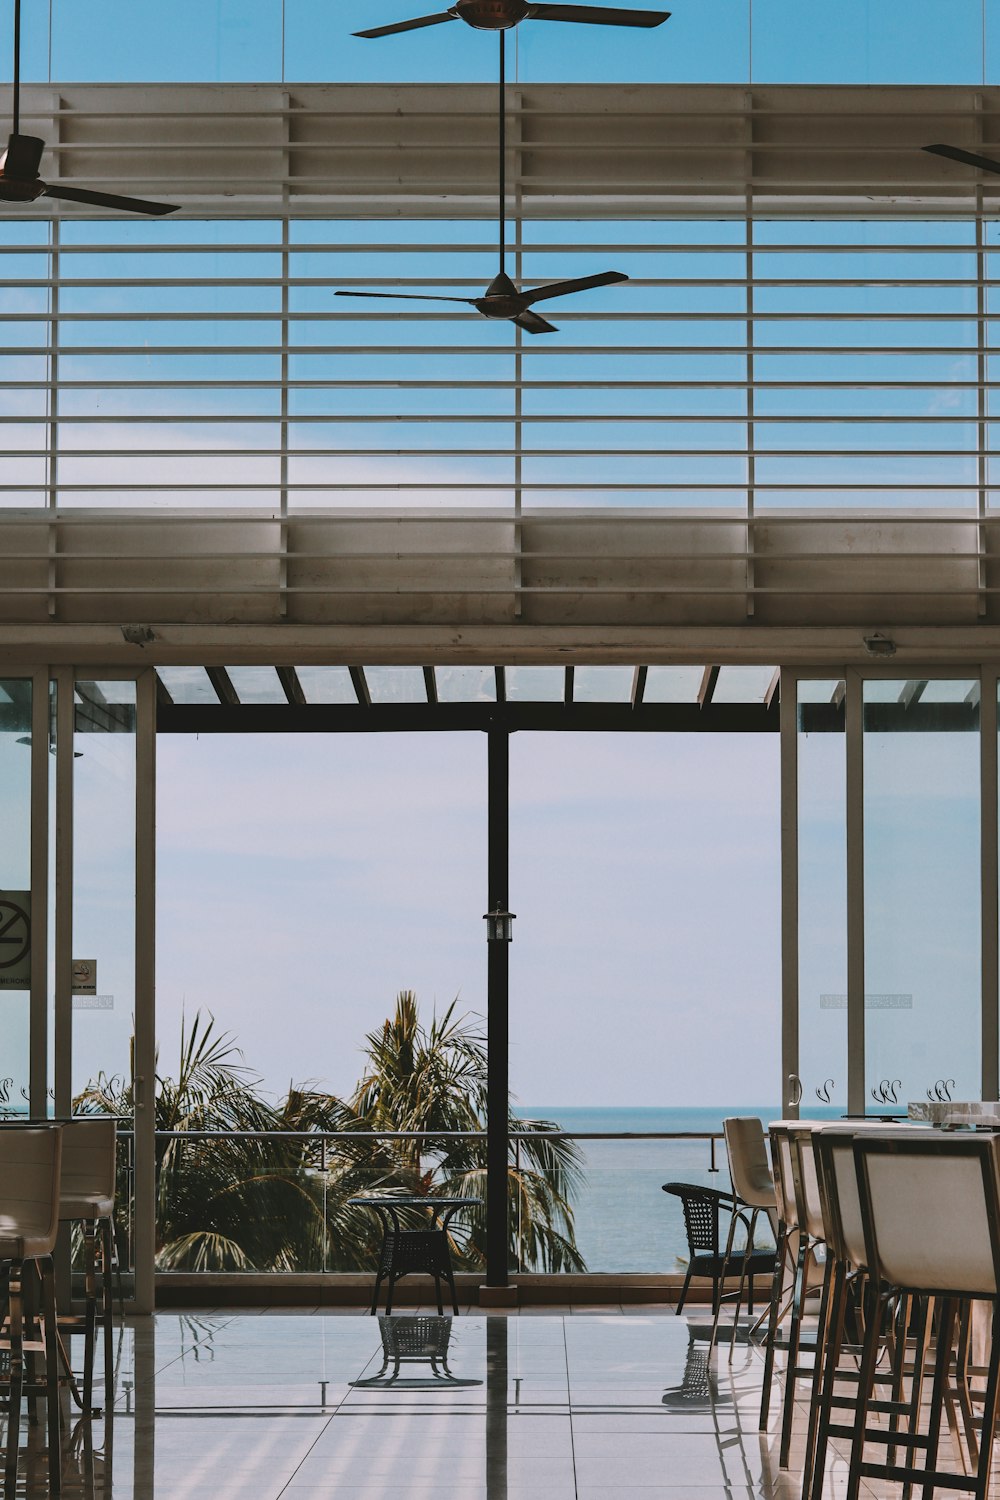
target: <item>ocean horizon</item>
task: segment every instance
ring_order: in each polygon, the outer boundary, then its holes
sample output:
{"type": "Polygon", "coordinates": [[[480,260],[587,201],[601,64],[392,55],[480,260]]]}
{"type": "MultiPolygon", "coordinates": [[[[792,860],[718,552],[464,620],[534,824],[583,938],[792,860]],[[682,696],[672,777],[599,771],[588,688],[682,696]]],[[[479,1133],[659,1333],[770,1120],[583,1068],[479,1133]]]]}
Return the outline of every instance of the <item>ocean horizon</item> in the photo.
{"type": "MultiPolygon", "coordinates": [[[[679,1273],[685,1270],[688,1252],[680,1200],[662,1191],[664,1182],[685,1182],[728,1189],[730,1182],[724,1142],[716,1142],[716,1171],[711,1171],[711,1143],[707,1140],[581,1140],[585,1184],[573,1203],[576,1243],[590,1271],[615,1273],[679,1273]]],[[[757,1116],[765,1126],[781,1114],[780,1106],[738,1105],[658,1107],[650,1106],[557,1106],[516,1104],[513,1109],[519,1118],[545,1120],[573,1133],[646,1133],[721,1132],[723,1119],[735,1115],[757,1116]]]]}

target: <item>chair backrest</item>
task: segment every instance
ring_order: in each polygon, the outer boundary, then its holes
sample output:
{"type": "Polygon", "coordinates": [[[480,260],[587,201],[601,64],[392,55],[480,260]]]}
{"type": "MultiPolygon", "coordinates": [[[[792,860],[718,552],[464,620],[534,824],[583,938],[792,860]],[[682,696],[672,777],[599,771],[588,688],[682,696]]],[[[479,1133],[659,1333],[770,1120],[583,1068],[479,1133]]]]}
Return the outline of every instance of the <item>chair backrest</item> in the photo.
{"type": "Polygon", "coordinates": [[[116,1120],[108,1117],[76,1117],[66,1122],[63,1128],[62,1169],[61,1194],[68,1198],[92,1196],[114,1199],[115,1190],[116,1142],[116,1120]]]}
{"type": "Polygon", "coordinates": [[[867,1257],[854,1152],[855,1127],[837,1124],[812,1133],[812,1142],[824,1224],[824,1237],[833,1258],[849,1263],[857,1269],[867,1268],[867,1257]]]}
{"type": "Polygon", "coordinates": [[[835,1258],[849,1262],[856,1269],[867,1269],[867,1256],[856,1165],[853,1148],[856,1137],[862,1132],[874,1130],[886,1133],[885,1123],[874,1119],[856,1119],[850,1123],[839,1121],[827,1124],[813,1132],[812,1141],[827,1245],[835,1258]]]}
{"type": "Polygon", "coordinates": [[[763,1124],[758,1117],[730,1117],[722,1121],[734,1191],[746,1203],[752,1207],[774,1211],[776,1207],[775,1183],[769,1163],[763,1124]]]}
{"type": "Polygon", "coordinates": [[[945,1135],[936,1131],[864,1131],[858,1133],[853,1145],[869,1266],[884,1282],[907,1289],[985,1296],[996,1295],[1000,1282],[1000,1140],[996,1135],[945,1135]]]}
{"type": "Polygon", "coordinates": [[[719,1200],[716,1194],[692,1184],[671,1182],[663,1185],[663,1190],[681,1199],[689,1250],[692,1256],[699,1253],[719,1254],[719,1200]]]}
{"type": "Polygon", "coordinates": [[[31,1241],[37,1254],[49,1254],[54,1246],[58,1230],[62,1135],[62,1126],[6,1125],[0,1132],[0,1240],[31,1241]]]}
{"type": "Polygon", "coordinates": [[[795,1194],[798,1223],[813,1240],[825,1240],[826,1227],[812,1143],[813,1136],[822,1128],[816,1122],[801,1121],[788,1124],[787,1132],[793,1187],[795,1194]]]}

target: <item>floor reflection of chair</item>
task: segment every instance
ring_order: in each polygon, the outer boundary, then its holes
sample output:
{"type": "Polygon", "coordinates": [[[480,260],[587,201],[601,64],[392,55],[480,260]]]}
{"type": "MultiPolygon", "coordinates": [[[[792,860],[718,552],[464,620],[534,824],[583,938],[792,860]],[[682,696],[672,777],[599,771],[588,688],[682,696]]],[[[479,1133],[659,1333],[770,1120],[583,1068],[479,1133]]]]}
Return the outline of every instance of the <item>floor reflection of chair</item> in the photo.
{"type": "Polygon", "coordinates": [[[432,1389],[479,1386],[483,1381],[452,1375],[448,1359],[453,1320],[449,1317],[426,1315],[408,1316],[379,1315],[378,1321],[382,1348],[382,1365],[377,1374],[351,1382],[354,1388],[381,1388],[432,1389]],[[430,1373],[415,1377],[401,1376],[402,1365],[429,1367],[430,1373]]]}
{"type": "MultiPolygon", "coordinates": [[[[728,1391],[720,1390],[720,1373],[713,1359],[712,1329],[709,1325],[688,1323],[688,1347],[682,1382],[665,1390],[661,1402],[672,1416],[711,1416],[719,1461],[721,1480],[726,1496],[754,1492],[753,1468],[747,1457],[740,1417],[736,1377],[727,1365],[728,1391]],[[735,1480],[729,1475],[729,1468],[735,1458],[740,1472],[735,1480]]],[[[749,1329],[739,1326],[734,1333],[734,1344],[750,1344],[749,1329]]],[[[755,1450],[758,1436],[753,1432],[751,1438],[755,1450]]]]}

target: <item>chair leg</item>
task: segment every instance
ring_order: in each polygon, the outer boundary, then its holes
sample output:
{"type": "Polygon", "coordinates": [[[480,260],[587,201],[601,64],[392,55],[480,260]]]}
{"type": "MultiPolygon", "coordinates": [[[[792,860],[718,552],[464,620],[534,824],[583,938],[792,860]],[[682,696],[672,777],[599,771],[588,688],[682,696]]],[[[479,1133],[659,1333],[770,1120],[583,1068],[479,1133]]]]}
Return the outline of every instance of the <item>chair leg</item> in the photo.
{"type": "Polygon", "coordinates": [[[112,1271],[113,1257],[113,1226],[111,1218],[101,1220],[102,1310],[104,1357],[105,1411],[110,1411],[114,1401],[114,1348],[112,1271]]]}
{"type": "Polygon", "coordinates": [[[784,1280],[785,1259],[788,1238],[783,1224],[779,1229],[775,1267],[772,1282],[771,1298],[766,1341],[765,1363],[759,1424],[759,1431],[766,1431],[769,1418],[770,1395],[773,1378],[774,1360],[784,1280]]]}
{"type": "MultiPolygon", "coordinates": [[[[956,1315],[956,1299],[946,1296],[941,1302],[938,1332],[938,1340],[930,1405],[929,1409],[926,1454],[926,1470],[932,1474],[936,1467],[945,1392],[948,1381],[956,1315]]],[[[926,1479],[922,1488],[923,1500],[931,1500],[936,1486],[933,1479],[926,1479]]]]}
{"type": "MultiPolygon", "coordinates": [[[[729,1268],[731,1257],[736,1225],[736,1215],[734,1211],[730,1218],[725,1252],[723,1258],[722,1270],[721,1274],[723,1285],[729,1268]]],[[[712,1329],[709,1344],[709,1355],[715,1346],[721,1309],[721,1297],[716,1298],[717,1273],[713,1272],[713,1311],[714,1315],[712,1329]]]]}
{"type": "Polygon", "coordinates": [[[874,1277],[867,1282],[868,1304],[868,1315],[866,1319],[863,1350],[860,1368],[847,1490],[845,1500],[858,1500],[865,1443],[865,1428],[879,1351],[880,1341],[879,1315],[882,1304],[882,1286],[874,1277]]]}
{"type": "Polygon", "coordinates": [[[387,1299],[385,1312],[387,1317],[391,1314],[392,1302],[396,1276],[394,1272],[389,1272],[387,1279],[387,1299]]]}
{"type": "Polygon", "coordinates": [[[747,1225],[747,1242],[741,1262],[740,1277],[735,1302],[735,1309],[729,1349],[729,1364],[733,1361],[740,1312],[750,1256],[752,1252],[755,1228],[759,1210],[754,1209],[747,1225]]]}
{"type": "Polygon", "coordinates": [[[7,1447],[5,1465],[5,1500],[14,1500],[16,1491],[20,1428],[20,1418],[24,1376],[24,1312],[22,1296],[23,1261],[11,1262],[8,1286],[9,1310],[9,1361],[7,1447]]]}
{"type": "Polygon", "coordinates": [[[39,1261],[38,1266],[41,1283],[41,1295],[44,1326],[49,1472],[50,1491],[55,1494],[61,1490],[61,1444],[59,1390],[59,1358],[57,1328],[54,1266],[50,1256],[39,1261]]]}
{"type": "Polygon", "coordinates": [[[806,1234],[802,1231],[800,1236],[789,1330],[779,1458],[779,1467],[787,1468],[790,1451],[794,1410],[794,1398],[800,1352],[800,1343],[805,1297],[805,1287],[812,1255],[806,1234]]]}
{"type": "Polygon", "coordinates": [[[684,1305],[692,1277],[692,1271],[689,1263],[688,1271],[686,1273],[679,1300],[675,1309],[675,1315],[679,1315],[684,1305]]]}
{"type": "Polygon", "coordinates": [[[994,1300],[993,1308],[991,1347],[982,1417],[984,1438],[980,1445],[979,1462],[976,1477],[977,1481],[976,1500],[985,1500],[989,1488],[993,1445],[988,1435],[995,1432],[1000,1406],[1000,1300],[994,1300]]]}
{"type": "Polygon", "coordinates": [[[83,1405],[84,1413],[89,1416],[93,1414],[93,1382],[96,1334],[96,1225],[91,1219],[82,1222],[84,1257],[85,1298],[84,1330],[85,1346],[84,1354],[83,1405]]]}
{"type": "Polygon", "coordinates": [[[809,1418],[803,1467],[802,1496],[808,1496],[813,1456],[816,1448],[821,1394],[824,1385],[825,1365],[822,1355],[830,1339],[834,1283],[841,1270],[839,1263],[835,1262],[832,1256],[828,1255],[825,1263],[816,1339],[816,1350],[811,1385],[809,1418]]]}
{"type": "Polygon", "coordinates": [[[815,1429],[811,1444],[807,1438],[807,1472],[804,1476],[803,1497],[807,1497],[806,1480],[810,1481],[811,1500],[821,1500],[825,1476],[826,1459],[837,1374],[844,1337],[849,1288],[846,1265],[835,1263],[826,1337],[822,1361],[817,1358],[811,1407],[815,1407],[816,1415],[815,1429]],[[822,1384],[817,1386],[817,1377],[822,1371],[822,1384]]]}
{"type": "Polygon", "coordinates": [[[380,1270],[376,1275],[370,1312],[371,1315],[377,1315],[378,1309],[378,1301],[382,1279],[382,1273],[380,1270]]]}

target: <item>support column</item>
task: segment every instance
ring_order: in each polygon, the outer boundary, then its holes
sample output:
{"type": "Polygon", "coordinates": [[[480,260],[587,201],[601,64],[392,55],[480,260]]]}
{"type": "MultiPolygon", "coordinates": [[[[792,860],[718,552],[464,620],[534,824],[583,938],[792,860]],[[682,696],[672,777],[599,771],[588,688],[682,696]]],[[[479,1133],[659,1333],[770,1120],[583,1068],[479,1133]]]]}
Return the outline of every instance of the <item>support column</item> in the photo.
{"type": "MultiPolygon", "coordinates": [[[[486,1280],[479,1297],[484,1304],[501,1305],[515,1301],[515,1290],[508,1285],[508,1151],[509,1080],[508,1076],[509,942],[491,937],[487,942],[488,964],[487,989],[487,1044],[488,1048],[486,1174],[486,1280]]],[[[508,911],[509,797],[509,736],[507,730],[491,729],[488,733],[488,912],[508,911]]]]}
{"type": "Polygon", "coordinates": [[[151,667],[137,678],[136,748],[135,955],[135,1021],[133,1071],[135,1193],[134,1198],[134,1312],[148,1315],[154,1311],[155,1203],[155,839],[156,679],[151,667]]]}
{"type": "Polygon", "coordinates": [[[797,712],[798,680],[795,672],[782,669],[780,684],[780,788],[782,997],[780,1096],[783,1116],[798,1119],[802,1087],[799,1075],[799,938],[798,893],[798,837],[797,712]]]}
{"type": "Polygon", "coordinates": [[[865,993],[864,785],[863,744],[864,723],[863,704],[864,681],[856,671],[848,670],[846,674],[846,791],[847,857],[848,1113],[863,1116],[866,1106],[865,993]]]}

